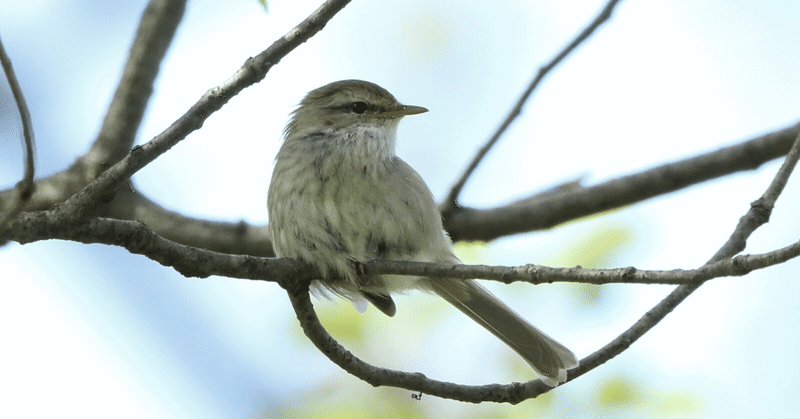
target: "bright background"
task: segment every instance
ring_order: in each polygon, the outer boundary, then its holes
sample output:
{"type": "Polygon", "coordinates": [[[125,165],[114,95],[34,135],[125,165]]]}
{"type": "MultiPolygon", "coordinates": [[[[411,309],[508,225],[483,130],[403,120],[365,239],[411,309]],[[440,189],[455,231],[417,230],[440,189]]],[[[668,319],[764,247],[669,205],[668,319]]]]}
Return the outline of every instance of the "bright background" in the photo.
{"type": "MultiPolygon", "coordinates": [[[[346,374],[316,351],[300,332],[285,294],[275,284],[224,278],[188,279],[147,259],[114,247],[50,241],[22,246],[12,243],[0,249],[0,417],[237,418],[266,417],[626,417],[781,418],[800,409],[795,383],[800,371],[796,348],[800,347],[797,261],[739,278],[718,279],[704,286],[628,351],[578,380],[536,400],[515,406],[466,404],[425,396],[417,402],[407,390],[374,388],[346,374]]],[[[196,132],[134,177],[137,187],[162,205],[199,218],[267,224],[265,201],[273,161],[288,114],[307,91],[337,79],[358,78],[379,83],[405,103],[426,106],[431,112],[402,122],[398,153],[422,174],[437,197],[441,199],[479,146],[485,141],[538,69],[595,16],[604,1],[353,1],[321,32],[277,65],[263,82],[241,93],[196,132]]],[[[461,202],[478,208],[499,205],[581,176],[594,183],[725,146],[800,120],[799,2],[625,0],[600,31],[547,78],[520,118],[466,186],[461,202]]],[[[64,169],[91,145],[121,72],[144,2],[5,0],[0,5],[0,35],[12,59],[32,113],[37,141],[39,178],[64,169]]],[[[607,267],[630,266],[647,269],[695,268],[715,253],[752,202],[764,191],[780,162],[548,231],[458,248],[464,259],[474,263],[607,267]]],[[[389,320],[373,311],[359,317],[346,301],[320,302],[321,318],[337,338],[368,362],[461,383],[511,382],[533,378],[523,361],[470,321],[431,296],[412,294],[398,298],[398,317],[389,320]]],[[[318,1],[270,1],[268,14],[254,0],[220,1],[193,0],[164,65],[137,142],[143,143],[162,131],[210,88],[226,80],[249,57],[259,53],[320,5],[318,1]]],[[[523,314],[584,358],[619,334],[672,289],[664,286],[489,286],[523,314]]],[[[798,181],[796,175],[779,201],[770,223],[753,235],[747,253],[763,252],[798,240],[798,181]]],[[[21,178],[20,127],[6,84],[0,84],[0,187],[7,189],[21,178]]]]}

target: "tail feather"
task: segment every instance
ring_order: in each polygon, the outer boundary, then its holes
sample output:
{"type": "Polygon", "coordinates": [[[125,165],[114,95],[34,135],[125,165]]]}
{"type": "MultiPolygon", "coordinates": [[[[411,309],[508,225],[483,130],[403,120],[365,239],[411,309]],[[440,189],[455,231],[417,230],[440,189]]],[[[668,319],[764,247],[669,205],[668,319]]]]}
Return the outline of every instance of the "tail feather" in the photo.
{"type": "Polygon", "coordinates": [[[477,283],[473,281],[432,280],[431,285],[436,293],[500,339],[527,361],[545,384],[554,387],[567,380],[566,370],[578,367],[578,361],[571,351],[523,319],[510,308],[477,283]]]}

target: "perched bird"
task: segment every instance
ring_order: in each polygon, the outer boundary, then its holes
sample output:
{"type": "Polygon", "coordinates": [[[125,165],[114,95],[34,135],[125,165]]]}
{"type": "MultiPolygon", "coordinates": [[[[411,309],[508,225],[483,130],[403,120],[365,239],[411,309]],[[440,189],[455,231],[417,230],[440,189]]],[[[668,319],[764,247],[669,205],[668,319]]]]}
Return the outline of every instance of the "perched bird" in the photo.
{"type": "Polygon", "coordinates": [[[449,236],[443,231],[442,220],[432,193],[417,172],[395,154],[397,126],[402,117],[427,112],[426,108],[402,105],[388,91],[373,83],[356,80],[345,80],[329,84],[309,92],[295,111],[285,130],[285,139],[277,155],[268,195],[269,224],[272,241],[277,257],[296,258],[318,267],[322,276],[313,286],[318,293],[330,291],[357,304],[367,301],[390,317],[397,311],[390,293],[411,289],[422,289],[437,294],[495,335],[525,359],[545,383],[554,387],[566,381],[566,371],[579,363],[571,351],[530,324],[475,281],[390,275],[365,276],[357,271],[355,264],[377,259],[419,261],[456,264],[461,262],[452,252],[449,236]]]}

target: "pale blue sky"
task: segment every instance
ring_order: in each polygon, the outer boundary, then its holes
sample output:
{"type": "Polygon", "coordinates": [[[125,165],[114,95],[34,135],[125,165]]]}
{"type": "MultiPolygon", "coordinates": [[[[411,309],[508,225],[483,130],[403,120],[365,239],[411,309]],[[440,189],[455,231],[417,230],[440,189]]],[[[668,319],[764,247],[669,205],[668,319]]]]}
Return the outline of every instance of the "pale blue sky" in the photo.
{"type": "MultiPolygon", "coordinates": [[[[223,278],[185,279],[172,270],[118,248],[57,242],[0,248],[3,291],[0,295],[0,380],[7,389],[0,397],[0,417],[41,417],[80,412],[84,417],[246,417],[265,408],[285,405],[321,380],[341,381],[339,370],[298,335],[288,300],[276,285],[223,278]]],[[[546,2],[354,1],[319,34],[277,65],[263,82],[243,92],[187,139],[133,178],[143,192],[168,208],[208,219],[267,223],[265,200],[272,163],[288,115],[305,92],[337,79],[358,78],[379,83],[405,103],[426,106],[431,112],[402,121],[397,152],[420,172],[440,199],[540,66],[583,27],[603,5],[601,1],[546,2]]],[[[800,120],[799,3],[782,1],[647,1],[623,0],[610,23],[547,78],[502,142],[492,151],[464,191],[464,205],[496,206],[581,175],[592,183],[717,148],[800,120]]],[[[621,377],[642,385],[642,394],[689,394],[695,401],[693,417],[786,417],[798,407],[792,384],[799,374],[797,261],[740,279],[721,279],[705,286],[625,354],[554,393],[552,415],[577,415],[592,408],[589,397],[604,380],[621,377]]],[[[38,152],[38,176],[46,176],[64,168],[89,148],[110,99],[145,2],[7,0],[0,4],[0,34],[16,69],[33,116],[38,152]]],[[[650,269],[693,268],[710,258],[778,168],[774,163],[753,171],[550,231],[507,238],[491,244],[483,258],[495,264],[555,263],[569,259],[565,252],[607,230],[630,231],[630,239],[609,263],[650,269]]],[[[166,128],[206,91],[231,76],[247,57],[258,54],[319,5],[309,1],[271,1],[266,15],[254,0],[225,1],[193,0],[163,68],[137,142],[143,143],[166,128]]],[[[363,356],[404,347],[390,367],[422,371],[437,378],[474,383],[530,379],[528,375],[486,368],[494,357],[510,359],[509,351],[450,310],[439,310],[449,328],[426,324],[435,336],[417,349],[403,337],[415,333],[412,313],[432,298],[414,294],[400,299],[398,319],[374,318],[390,336],[362,349],[363,356]]],[[[504,287],[491,286],[526,317],[584,357],[606,343],[668,292],[668,287],[605,287],[600,300],[588,308],[571,287],[546,286],[523,296],[504,287]]],[[[754,236],[746,252],[766,251],[798,240],[798,180],[792,179],[768,226],[754,236]]],[[[7,87],[0,84],[0,188],[20,179],[18,124],[9,114],[7,87]]],[[[431,411],[462,416],[492,408],[425,399],[431,411]]],[[[608,416],[654,417],[661,402],[638,402],[608,416]]],[[[524,413],[525,406],[502,408],[524,413]]]]}

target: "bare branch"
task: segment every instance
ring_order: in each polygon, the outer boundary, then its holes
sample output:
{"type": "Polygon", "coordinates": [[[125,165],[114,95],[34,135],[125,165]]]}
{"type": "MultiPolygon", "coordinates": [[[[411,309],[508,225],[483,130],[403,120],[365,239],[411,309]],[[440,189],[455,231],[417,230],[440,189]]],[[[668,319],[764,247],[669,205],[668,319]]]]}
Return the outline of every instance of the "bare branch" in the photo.
{"type": "MultiPolygon", "coordinates": [[[[185,0],[152,0],[143,14],[124,71],[97,138],[89,151],[78,159],[67,169],[36,182],[36,192],[24,208],[28,211],[48,209],[55,204],[63,202],[83,188],[100,173],[127,154],[130,149],[143,116],[148,101],[153,90],[153,83],[157,75],[160,64],[179,24],[185,7],[185,0]]],[[[0,209],[8,206],[9,197],[7,192],[0,192],[0,209]]]]}
{"type": "Polygon", "coordinates": [[[156,234],[146,225],[140,222],[100,218],[89,218],[81,220],[65,219],[53,211],[48,211],[22,214],[17,222],[13,223],[7,231],[0,233],[0,240],[10,239],[24,244],[42,240],[56,239],[69,240],[86,244],[97,243],[123,247],[133,254],[140,254],[165,266],[171,267],[186,277],[198,277],[203,278],[213,275],[221,275],[237,278],[265,280],[277,282],[280,278],[293,277],[308,278],[319,277],[319,270],[290,259],[268,259],[250,256],[225,254],[175,243],[156,234]]]}
{"type": "MultiPolygon", "coordinates": [[[[551,228],[559,224],[626,205],[740,171],[753,169],[788,152],[796,135],[800,132],[800,123],[720,150],[672,163],[589,187],[583,187],[576,183],[493,209],[476,209],[463,207],[444,220],[446,228],[454,240],[490,240],[508,235],[551,228]]],[[[197,220],[162,208],[139,193],[131,194],[129,186],[122,186],[108,205],[102,207],[98,214],[104,217],[144,221],[158,234],[179,243],[231,254],[246,254],[256,256],[273,256],[266,226],[254,226],[241,222],[237,223],[197,220]]],[[[75,177],[63,177],[58,175],[37,183],[39,188],[26,210],[46,210],[58,201],[62,190],[75,190],[83,184],[75,177]]],[[[0,192],[0,209],[6,208],[16,195],[14,190],[0,192]]]]}
{"type": "MultiPolygon", "coordinates": [[[[98,174],[123,158],[131,149],[149,100],[153,92],[153,86],[163,60],[185,12],[186,0],[151,0],[143,13],[120,80],[98,135],[89,152],[80,159],[78,164],[87,165],[86,169],[98,174]]],[[[93,179],[96,174],[87,178],[93,179]]]]}
{"type": "MultiPolygon", "coordinates": [[[[343,369],[375,386],[388,385],[467,402],[493,401],[514,404],[549,391],[550,387],[536,380],[522,384],[467,386],[427,379],[423,374],[402,372],[374,367],[360,360],[338,344],[319,323],[308,296],[308,282],[320,275],[314,268],[289,259],[272,259],[227,255],[177,244],[157,236],[143,223],[108,219],[90,218],[77,223],[55,216],[54,211],[23,215],[21,220],[13,225],[14,239],[22,243],[41,239],[67,238],[86,243],[102,243],[124,247],[133,253],[143,254],[186,275],[203,277],[216,274],[234,277],[277,281],[286,288],[305,333],[322,352],[343,369]]],[[[538,283],[565,280],[573,281],[586,279],[594,283],[623,282],[658,282],[670,277],[679,281],[686,279],[694,283],[680,287],[624,334],[602,349],[583,360],[580,367],[569,373],[572,380],[618,354],[651,328],[690,293],[706,280],[722,275],[743,275],[752,270],[782,262],[800,254],[800,241],[788,247],[767,254],[724,259],[695,271],[638,271],[633,268],[602,270],[583,270],[579,268],[554,268],[530,266],[515,268],[428,264],[408,262],[371,262],[364,265],[367,273],[387,273],[464,278],[494,277],[504,282],[523,280],[538,283]]],[[[800,145],[800,137],[790,157],[796,159],[800,145]]],[[[780,185],[788,170],[781,170],[782,176],[772,184],[780,185]]],[[[777,185],[766,196],[776,196],[777,185]]]]}
{"type": "Polygon", "coordinates": [[[514,383],[506,385],[495,384],[479,386],[469,386],[430,379],[420,373],[409,373],[375,367],[359,359],[336,342],[321,325],[311,303],[308,291],[309,281],[290,280],[281,284],[287,291],[293,307],[305,334],[323,354],[346,371],[374,386],[393,386],[440,397],[472,403],[488,402],[498,402],[516,404],[552,389],[538,379],[525,383],[514,383]]]}
{"type": "MultiPolygon", "coordinates": [[[[164,209],[142,195],[125,193],[130,176],[203,125],[205,119],[245,88],[261,80],[280,59],[317,32],[350,1],[328,1],[311,16],[255,58],[249,59],[231,79],[207,92],[195,105],[163,133],[127,154],[150,94],[163,55],[183,12],[183,1],[154,0],[144,16],[124,74],[93,149],[69,170],[72,178],[53,177],[48,185],[65,189],[45,192],[46,197],[68,196],[87,184],[97,174],[75,176],[75,167],[82,165],[102,173],[103,163],[120,161],[58,209],[21,215],[0,236],[23,243],[54,238],[119,246],[173,268],[184,275],[203,277],[215,275],[279,282],[287,291],[305,333],[326,356],[349,372],[375,386],[389,385],[462,401],[516,403],[552,390],[538,380],[507,385],[466,386],[427,379],[424,375],[377,368],[358,359],[340,345],[320,326],[308,294],[309,281],[320,276],[314,268],[292,260],[224,254],[190,246],[196,245],[231,253],[269,252],[264,231],[241,224],[201,222],[164,209]],[[89,216],[99,214],[131,219],[147,220],[149,224],[89,216]],[[163,29],[167,40],[151,36],[163,29]],[[165,20],[148,21],[149,12],[165,20]],[[235,243],[240,239],[248,244],[240,247],[235,243]],[[221,230],[227,233],[223,240],[218,237],[221,230]],[[161,6],[181,9],[154,9],[161,6]]],[[[705,266],[697,270],[641,271],[634,268],[595,270],[534,266],[510,267],[472,266],[378,261],[365,264],[365,272],[460,278],[488,278],[507,283],[518,281],[537,283],[563,281],[601,284],[623,282],[683,284],[615,340],[582,361],[580,368],[570,371],[570,381],[619,354],[661,320],[698,287],[711,278],[740,275],[797,257],[800,252],[800,242],[762,255],[731,257],[744,249],[749,235],[767,220],[800,154],[800,125],[732,147],[587,188],[576,187],[515,202],[492,213],[456,208],[455,203],[461,189],[480,161],[514,119],[543,77],[609,17],[618,0],[611,0],[591,25],[549,64],[543,67],[496,134],[484,147],[450,193],[443,210],[448,216],[448,228],[456,239],[469,239],[472,233],[492,238],[534,229],[532,221],[555,224],[635,202],[740,170],[751,169],[786,152],[795,136],[794,146],[771,186],[743,218],[728,242],[705,266]]],[[[32,135],[27,151],[32,155],[32,135]]]]}
{"type": "MultiPolygon", "coordinates": [[[[55,210],[25,214],[8,230],[0,235],[0,240],[10,239],[24,244],[42,240],[55,239],[69,240],[87,244],[98,243],[123,247],[132,253],[143,255],[188,277],[207,277],[213,275],[278,282],[285,278],[312,280],[321,276],[316,268],[291,259],[271,259],[241,255],[230,255],[206,249],[180,244],[158,235],[146,223],[105,218],[90,218],[80,221],[58,217],[55,210]]],[[[633,267],[612,269],[557,268],[537,265],[514,266],[454,265],[418,262],[377,260],[364,263],[361,267],[367,275],[390,274],[459,279],[487,279],[505,283],[522,282],[541,284],[558,282],[588,283],[597,285],[613,283],[666,284],[698,284],[714,278],[729,276],[743,276],[754,270],[761,269],[785,262],[800,255],[800,242],[764,254],[740,256],[732,259],[724,259],[695,270],[639,270],[633,267]]]]}
{"type": "MultiPolygon", "coordinates": [[[[99,204],[110,199],[118,187],[137,171],[179,142],[191,132],[200,128],[209,116],[220,108],[243,89],[256,83],[264,78],[269,70],[291,51],[322,29],[332,17],[348,4],[350,0],[328,0],[307,18],[256,57],[248,59],[240,69],[227,81],[205,93],[186,113],[163,132],[141,147],[137,147],[119,162],[98,176],[87,186],[88,180],[71,170],[59,173],[43,181],[39,188],[43,195],[43,199],[36,201],[37,209],[44,209],[67,199],[69,200],[58,208],[60,216],[83,218],[99,204]]],[[[115,123],[109,123],[109,130],[117,129],[115,123]]],[[[0,193],[0,204],[7,198],[0,193]]],[[[118,113],[124,114],[124,105],[118,113]]]]}
{"type": "Polygon", "coordinates": [[[176,243],[223,253],[256,256],[274,256],[267,226],[255,226],[241,221],[237,223],[212,221],[194,218],[166,209],[141,194],[132,186],[119,188],[110,203],[99,208],[97,216],[125,220],[135,220],[143,222],[157,234],[176,243]]]}
{"type": "Polygon", "coordinates": [[[0,64],[7,79],[17,106],[23,128],[24,160],[24,173],[23,178],[15,187],[16,194],[11,204],[4,213],[0,213],[0,232],[9,226],[11,221],[17,217],[33,194],[35,187],[33,180],[35,171],[35,147],[33,130],[31,118],[23,93],[15,74],[11,61],[0,39],[0,64]]]}
{"type": "Polygon", "coordinates": [[[592,22],[555,57],[547,64],[539,69],[537,74],[500,126],[487,142],[478,152],[454,185],[440,208],[446,219],[449,213],[458,210],[457,199],[466,182],[488,152],[496,143],[512,123],[521,113],[523,107],[544,77],[583,42],[591,36],[594,32],[598,28],[611,17],[613,11],[619,0],[610,0],[592,22]]]}
{"type": "MultiPolygon", "coordinates": [[[[459,240],[489,240],[501,234],[505,235],[524,232],[520,229],[545,229],[574,219],[630,204],[634,200],[645,199],[655,194],[662,194],[703,181],[710,177],[719,177],[738,171],[752,169],[789,151],[793,138],[800,133],[800,125],[795,125],[748,141],[737,145],[589,187],[583,187],[575,184],[494,209],[480,210],[465,208],[445,223],[452,236],[459,240]],[[524,211],[525,220],[517,222],[504,217],[517,217],[518,211],[524,211]],[[481,223],[492,223],[485,228],[481,223]]],[[[170,211],[149,200],[130,186],[122,185],[109,203],[99,208],[97,216],[127,220],[138,220],[145,223],[157,234],[174,242],[224,253],[258,256],[273,256],[266,226],[255,226],[242,222],[235,223],[200,220],[170,211]]],[[[0,194],[0,200],[12,198],[9,191],[0,194]]]]}
{"type": "Polygon", "coordinates": [[[698,284],[714,278],[746,275],[752,271],[780,264],[800,256],[800,241],[783,248],[761,254],[739,256],[718,261],[693,270],[680,269],[668,270],[642,270],[632,267],[609,269],[587,269],[579,267],[564,268],[552,267],[531,264],[517,267],[476,265],[453,265],[419,262],[377,260],[363,264],[364,273],[371,275],[386,274],[409,275],[436,278],[473,279],[491,280],[508,284],[519,282],[525,282],[536,285],[558,282],[581,283],[599,285],[616,283],[641,284],[669,284],[673,285],[698,284]]]}
{"type": "MultiPolygon", "coordinates": [[[[786,159],[762,197],[753,203],[750,209],[740,220],[730,238],[721,248],[705,265],[707,266],[731,257],[743,250],[747,239],[757,228],[767,222],[775,202],[783,189],[800,156],[800,135],[797,135],[791,150],[786,159]]],[[[679,286],[671,293],[643,316],[631,327],[604,347],[582,360],[579,367],[570,371],[570,380],[574,379],[602,364],[621,353],[653,327],[697,289],[701,287],[702,283],[679,286]]]]}
{"type": "Polygon", "coordinates": [[[254,58],[249,58],[239,70],[228,80],[206,92],[188,111],[163,132],[144,145],[135,147],[132,152],[105,172],[79,192],[67,200],[60,208],[60,212],[82,218],[103,201],[102,195],[110,193],[139,170],[182,140],[190,133],[202,127],[206,119],[224,105],[241,91],[263,79],[269,70],[291,51],[321,30],[334,15],[348,4],[350,0],[328,0],[306,19],[275,42],[267,49],[254,58]]]}
{"type": "MultiPolygon", "coordinates": [[[[522,384],[513,384],[509,386],[496,385],[473,387],[441,382],[428,379],[421,374],[411,374],[373,367],[357,358],[337,343],[323,328],[316,317],[308,295],[308,282],[289,284],[289,296],[306,335],[331,360],[350,373],[375,386],[389,385],[462,401],[475,402],[486,401],[516,403],[552,390],[538,380],[522,384]]],[[[798,135],[793,147],[772,183],[764,194],[741,219],[731,238],[713,258],[704,266],[708,269],[720,269],[713,263],[728,260],[734,269],[742,263],[743,259],[728,259],[740,251],[738,243],[742,244],[757,227],[767,222],[774,203],[780,194],[800,155],[800,135],[798,135]]],[[[569,382],[602,364],[621,353],[653,327],[695,290],[702,285],[703,281],[692,284],[681,285],[646,314],[629,329],[604,347],[579,362],[581,366],[569,371],[569,382]]],[[[795,254],[800,248],[800,242],[790,247],[795,254]]]]}
{"type": "Polygon", "coordinates": [[[556,225],[583,217],[621,207],[678,190],[695,184],[741,171],[755,169],[764,163],[784,155],[789,151],[795,138],[800,132],[800,123],[781,130],[757,137],[739,144],[694,157],[678,161],[588,187],[575,186],[544,195],[540,194],[493,209],[477,209],[461,207],[444,219],[445,228],[450,234],[454,241],[487,241],[508,235],[552,228],[556,225]]]}
{"type": "Polygon", "coordinates": [[[776,201],[782,192],[800,157],[800,134],[798,134],[791,149],[775,177],[763,195],[757,200],[751,203],[751,208],[740,220],[734,232],[729,239],[715,255],[707,263],[712,263],[739,253],[745,249],[747,238],[759,227],[768,222],[776,201]]]}

